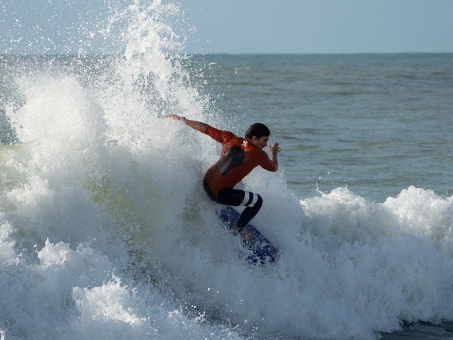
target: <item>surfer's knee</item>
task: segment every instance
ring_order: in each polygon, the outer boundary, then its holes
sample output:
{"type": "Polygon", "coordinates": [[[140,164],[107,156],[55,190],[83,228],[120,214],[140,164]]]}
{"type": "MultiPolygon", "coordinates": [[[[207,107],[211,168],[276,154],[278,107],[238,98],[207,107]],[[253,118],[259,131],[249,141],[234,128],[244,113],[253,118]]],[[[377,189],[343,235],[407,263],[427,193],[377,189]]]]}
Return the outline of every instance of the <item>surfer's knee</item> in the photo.
{"type": "Polygon", "coordinates": [[[256,194],[258,197],[258,199],[254,206],[255,209],[258,210],[260,209],[263,203],[263,201],[262,197],[258,194],[256,194]]]}
{"type": "Polygon", "coordinates": [[[240,217],[236,226],[237,231],[240,232],[243,227],[258,213],[262,205],[263,201],[263,200],[260,195],[254,193],[246,192],[246,197],[248,193],[250,197],[250,201],[244,204],[246,207],[242,213],[240,217]]]}
{"type": "Polygon", "coordinates": [[[248,198],[246,194],[244,205],[247,207],[249,207],[256,211],[259,211],[263,203],[263,199],[262,198],[259,194],[248,192],[247,191],[248,196],[248,198]]]}

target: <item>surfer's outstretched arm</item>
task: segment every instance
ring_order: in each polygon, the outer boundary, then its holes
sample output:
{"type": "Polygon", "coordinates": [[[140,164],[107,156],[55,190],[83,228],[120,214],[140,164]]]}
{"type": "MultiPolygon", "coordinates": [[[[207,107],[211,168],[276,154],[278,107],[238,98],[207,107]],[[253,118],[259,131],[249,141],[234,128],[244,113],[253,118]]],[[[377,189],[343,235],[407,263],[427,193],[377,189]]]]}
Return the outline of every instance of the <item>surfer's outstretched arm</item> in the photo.
{"type": "Polygon", "coordinates": [[[180,121],[182,122],[193,129],[203,133],[205,133],[209,125],[203,122],[196,121],[187,119],[184,117],[176,115],[167,115],[166,117],[176,121],[180,121]]]}

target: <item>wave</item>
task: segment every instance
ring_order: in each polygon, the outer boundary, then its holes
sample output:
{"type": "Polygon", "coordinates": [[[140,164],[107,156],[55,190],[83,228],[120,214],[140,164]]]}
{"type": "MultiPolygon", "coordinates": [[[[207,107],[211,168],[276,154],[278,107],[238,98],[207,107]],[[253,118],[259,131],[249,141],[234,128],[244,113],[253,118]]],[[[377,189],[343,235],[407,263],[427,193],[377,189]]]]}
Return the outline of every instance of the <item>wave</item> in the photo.
{"type": "Polygon", "coordinates": [[[237,254],[241,244],[221,227],[216,214],[218,206],[206,199],[200,185],[203,172],[217,156],[217,146],[209,138],[164,118],[165,114],[178,113],[213,124],[225,124],[220,116],[207,113],[214,103],[184,65],[191,62],[180,51],[183,44],[163,17],[178,15],[177,7],[155,1],[149,5],[137,1],[111,18],[112,25],[121,20],[123,47],[120,56],[111,56],[107,66],[88,74],[55,65],[12,76],[15,92],[5,110],[19,143],[0,146],[0,166],[2,170],[0,206],[0,333],[3,338],[155,338],[159,339],[208,338],[375,338],[379,333],[400,329],[403,322],[453,320],[453,243],[452,238],[453,198],[436,196],[432,191],[411,187],[382,203],[373,203],[343,187],[301,200],[288,189],[283,174],[275,175],[256,170],[243,184],[248,190],[260,192],[264,199],[263,207],[253,222],[267,238],[282,250],[278,263],[263,267],[251,266],[237,254]]]}

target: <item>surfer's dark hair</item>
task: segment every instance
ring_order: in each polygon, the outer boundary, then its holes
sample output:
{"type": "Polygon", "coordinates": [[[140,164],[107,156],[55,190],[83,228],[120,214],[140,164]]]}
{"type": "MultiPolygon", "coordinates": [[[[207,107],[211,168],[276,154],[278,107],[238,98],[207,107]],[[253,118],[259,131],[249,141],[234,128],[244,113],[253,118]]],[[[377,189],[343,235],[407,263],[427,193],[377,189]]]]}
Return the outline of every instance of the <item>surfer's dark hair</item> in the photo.
{"type": "Polygon", "coordinates": [[[256,136],[258,139],[264,136],[270,136],[270,131],[268,128],[268,127],[261,123],[253,123],[248,129],[245,134],[245,137],[249,139],[252,139],[253,136],[256,136]]]}

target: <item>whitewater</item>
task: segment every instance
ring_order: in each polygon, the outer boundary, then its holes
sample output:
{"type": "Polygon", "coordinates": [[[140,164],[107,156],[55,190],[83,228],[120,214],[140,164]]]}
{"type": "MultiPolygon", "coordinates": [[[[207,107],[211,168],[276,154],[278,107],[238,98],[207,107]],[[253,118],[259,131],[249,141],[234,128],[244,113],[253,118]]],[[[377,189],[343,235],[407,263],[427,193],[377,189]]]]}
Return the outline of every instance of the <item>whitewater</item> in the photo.
{"type": "Polygon", "coordinates": [[[164,117],[173,113],[235,131],[242,129],[216,109],[217,101],[205,88],[204,70],[191,67],[191,57],[182,53],[185,39],[171,24],[180,17],[178,5],[135,1],[131,5],[116,10],[100,34],[117,37],[118,54],[100,56],[82,55],[66,56],[2,57],[2,103],[9,136],[0,147],[0,339],[250,339],[374,339],[385,333],[401,330],[404,324],[423,321],[434,325],[453,320],[453,197],[411,185],[380,203],[366,198],[343,186],[302,197],[288,187],[284,169],[276,175],[257,169],[243,183],[246,189],[262,194],[264,205],[252,223],[282,251],[278,262],[263,266],[251,265],[240,256],[241,243],[222,228],[217,216],[219,206],[207,199],[200,183],[205,170],[218,158],[219,146],[208,137],[164,117]]]}

